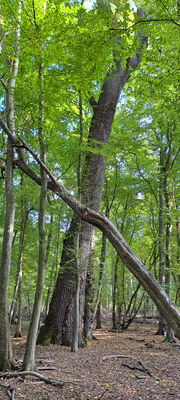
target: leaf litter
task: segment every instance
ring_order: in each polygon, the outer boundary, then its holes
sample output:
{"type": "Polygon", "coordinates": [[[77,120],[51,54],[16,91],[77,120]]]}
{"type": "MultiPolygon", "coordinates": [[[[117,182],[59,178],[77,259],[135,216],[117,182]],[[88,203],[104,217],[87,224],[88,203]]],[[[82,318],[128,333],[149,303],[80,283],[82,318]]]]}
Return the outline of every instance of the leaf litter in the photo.
{"type": "MultiPolygon", "coordinates": [[[[49,379],[62,381],[65,383],[62,388],[46,384],[44,381],[38,380],[34,377],[25,377],[12,378],[8,380],[3,379],[3,386],[0,386],[0,400],[5,400],[9,398],[5,390],[4,385],[11,385],[15,390],[15,400],[108,400],[176,400],[180,399],[180,341],[176,339],[176,345],[163,342],[164,337],[155,335],[157,328],[157,322],[147,324],[133,323],[128,330],[120,333],[111,332],[107,325],[104,329],[94,331],[95,340],[89,342],[85,348],[80,348],[77,354],[72,353],[68,347],[55,345],[45,346],[37,346],[36,353],[36,365],[39,372],[49,379]]],[[[25,336],[19,339],[12,338],[12,342],[16,359],[22,363],[25,346],[25,336]]]]}

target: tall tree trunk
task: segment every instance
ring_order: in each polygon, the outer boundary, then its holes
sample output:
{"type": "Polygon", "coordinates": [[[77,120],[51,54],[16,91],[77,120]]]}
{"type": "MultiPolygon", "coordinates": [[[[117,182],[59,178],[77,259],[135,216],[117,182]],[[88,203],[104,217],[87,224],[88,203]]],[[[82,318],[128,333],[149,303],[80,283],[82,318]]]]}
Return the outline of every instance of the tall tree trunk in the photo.
{"type": "MultiPolygon", "coordinates": [[[[132,70],[136,69],[140,62],[139,52],[137,51],[136,55],[127,61],[125,70],[121,67],[122,60],[115,60],[116,65],[116,69],[112,69],[108,74],[103,85],[99,99],[93,111],[93,115],[90,128],[88,140],[89,145],[100,149],[100,154],[87,153],[81,181],[81,194],[82,202],[95,210],[99,209],[102,193],[106,164],[106,159],[101,153],[101,149],[100,142],[103,146],[108,144],[112,126],[113,119],[120,93],[131,74],[132,70]]],[[[41,340],[45,340],[54,341],[55,336],[61,344],[69,344],[72,340],[72,332],[66,328],[73,324],[69,320],[73,318],[73,287],[71,281],[73,276],[75,278],[73,270],[76,263],[72,256],[72,251],[74,243],[74,232],[77,232],[77,219],[73,217],[67,238],[64,242],[60,268],[60,272],[49,310],[49,313],[46,319],[44,327],[41,328],[41,340]]],[[[84,295],[87,263],[90,254],[94,228],[86,223],[82,223],[81,228],[79,244],[79,249],[81,256],[81,267],[83,271],[81,277],[81,290],[82,296],[84,295]]],[[[82,309],[79,316],[82,320],[82,309]]]]}
{"type": "MultiPolygon", "coordinates": [[[[170,241],[172,226],[170,212],[171,214],[170,198],[169,194],[168,181],[168,169],[167,171],[164,178],[164,194],[166,205],[166,259],[165,280],[165,288],[166,292],[169,297],[171,296],[171,275],[170,254],[170,241]]],[[[166,334],[166,339],[164,339],[168,342],[174,342],[174,333],[171,327],[168,324],[166,334]]],[[[169,166],[170,168],[171,155],[170,153],[169,160],[169,166]]],[[[171,153],[171,148],[169,148],[169,152],[171,153]]]]}
{"type": "Polygon", "coordinates": [[[55,253],[53,262],[50,275],[49,283],[46,300],[45,312],[45,316],[47,316],[49,310],[49,306],[50,298],[53,286],[53,282],[55,270],[57,266],[58,258],[59,245],[60,229],[60,218],[59,216],[58,229],[56,239],[55,249],[55,253]]]}
{"type": "Polygon", "coordinates": [[[99,276],[98,289],[97,298],[93,317],[95,318],[96,315],[96,329],[101,329],[101,296],[102,286],[104,267],[106,259],[107,243],[107,239],[105,235],[102,235],[102,243],[100,261],[99,272],[99,276]]]}
{"type": "Polygon", "coordinates": [[[10,268],[11,256],[12,237],[13,231],[15,211],[15,206],[13,184],[13,161],[14,157],[13,152],[13,148],[12,144],[8,141],[7,147],[6,168],[5,184],[6,206],[6,212],[4,230],[2,250],[0,270],[0,277],[1,275],[0,284],[0,345],[0,370],[5,370],[10,368],[9,346],[10,346],[9,339],[9,329],[8,306],[8,288],[10,268]]]}
{"type": "MultiPolygon", "coordinates": [[[[165,259],[164,250],[164,191],[163,187],[164,173],[164,153],[162,147],[160,149],[160,160],[159,158],[160,166],[159,187],[159,281],[162,286],[164,285],[164,263],[165,259]]],[[[159,313],[159,320],[158,329],[156,333],[158,335],[164,335],[166,330],[166,322],[163,317],[159,313]]]]}
{"type": "MultiPolygon", "coordinates": [[[[29,327],[23,364],[23,370],[34,370],[35,366],[35,350],[40,316],[44,282],[45,270],[46,253],[45,244],[45,226],[46,208],[47,186],[47,174],[41,166],[40,170],[41,176],[41,188],[40,197],[39,216],[38,220],[39,236],[39,246],[38,269],[38,276],[37,280],[35,297],[30,325],[29,327]]],[[[38,132],[40,147],[40,156],[44,163],[46,162],[46,155],[44,141],[44,91],[43,70],[42,59],[39,68],[39,83],[40,89],[39,112],[39,127],[38,132]]]]}
{"type": "MultiPolygon", "coordinates": [[[[5,370],[10,368],[10,364],[12,357],[12,350],[11,346],[9,325],[8,308],[8,288],[10,269],[11,255],[13,235],[15,211],[15,204],[13,182],[13,174],[14,150],[12,142],[8,138],[7,145],[6,167],[5,180],[5,188],[6,210],[3,239],[0,269],[0,313],[0,370],[5,370]]],[[[14,138],[15,138],[15,122],[14,99],[14,94],[16,79],[18,73],[19,57],[20,21],[21,23],[21,2],[19,2],[18,17],[18,25],[15,34],[15,40],[14,44],[15,48],[12,60],[10,60],[7,54],[5,44],[3,44],[9,76],[8,83],[6,89],[7,96],[6,99],[6,104],[7,126],[11,131],[14,138]]]]}
{"type": "Polygon", "coordinates": [[[93,314],[93,302],[94,292],[93,288],[94,278],[94,253],[92,248],[91,253],[89,258],[88,267],[86,281],[85,295],[84,306],[84,318],[83,335],[87,340],[91,340],[93,335],[92,334],[93,314]]]}
{"type": "Polygon", "coordinates": [[[112,328],[113,330],[117,330],[116,312],[116,307],[117,293],[118,275],[118,271],[119,257],[117,254],[116,258],[114,272],[113,290],[112,297],[112,301],[113,305],[112,306],[112,328]]]}
{"type": "MultiPolygon", "coordinates": [[[[19,251],[18,261],[16,277],[14,289],[13,298],[11,305],[9,316],[10,322],[13,322],[15,310],[16,310],[17,296],[19,297],[19,287],[21,283],[22,279],[22,274],[23,254],[24,250],[25,234],[26,226],[28,219],[28,217],[30,210],[27,209],[27,205],[25,199],[24,201],[24,196],[22,193],[21,204],[21,215],[20,230],[19,251]]],[[[21,190],[23,190],[23,174],[21,177],[21,181],[20,186],[21,184],[21,190]]],[[[20,291],[22,290],[21,288],[20,291]]]]}
{"type": "MultiPolygon", "coordinates": [[[[178,221],[176,222],[177,236],[177,266],[179,266],[180,264],[180,222],[178,221]]],[[[178,304],[180,303],[180,272],[178,272],[177,277],[177,287],[175,303],[178,304]]]]}

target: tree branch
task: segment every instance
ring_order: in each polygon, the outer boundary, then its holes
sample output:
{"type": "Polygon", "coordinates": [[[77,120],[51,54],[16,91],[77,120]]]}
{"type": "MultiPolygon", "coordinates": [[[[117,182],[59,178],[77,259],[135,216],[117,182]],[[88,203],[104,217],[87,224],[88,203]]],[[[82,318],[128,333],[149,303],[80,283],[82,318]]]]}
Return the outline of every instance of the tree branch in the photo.
{"type": "Polygon", "coordinates": [[[35,377],[38,379],[43,381],[48,384],[55,386],[62,387],[66,384],[71,384],[81,386],[85,386],[81,383],[79,383],[71,381],[60,381],[55,379],[51,379],[46,377],[42,375],[37,372],[33,371],[20,371],[18,372],[8,372],[0,373],[0,378],[12,379],[13,378],[31,376],[35,377]]]}
{"type": "MultiPolygon", "coordinates": [[[[133,252],[126,241],[118,230],[108,218],[95,211],[88,208],[79,201],[73,197],[69,191],[56,181],[52,174],[35,153],[30,149],[31,153],[38,163],[46,172],[50,178],[48,184],[48,188],[51,190],[64,200],[69,207],[72,208],[75,213],[80,216],[82,220],[87,222],[99,228],[106,236],[116,250],[123,262],[143,286],[157,306],[162,315],[174,331],[176,336],[180,339],[180,313],[176,307],[173,304],[165,292],[161,287],[152,274],[146,269],[144,265],[133,252]]],[[[0,126],[4,129],[14,146],[19,145],[19,139],[18,142],[4,123],[0,118],[0,126]]],[[[21,160],[20,167],[25,172],[28,166],[21,160]]],[[[38,181],[35,173],[35,180],[33,175],[30,177],[36,181],[36,183],[40,184],[40,178],[38,181]]],[[[23,140],[26,149],[30,148],[28,147],[23,140]]],[[[22,149],[17,149],[17,151],[22,151],[22,149]]]]}
{"type": "Polygon", "coordinates": [[[133,28],[137,25],[143,23],[160,22],[169,22],[173,23],[179,27],[180,25],[179,23],[172,18],[168,19],[170,18],[156,18],[158,19],[154,18],[150,18],[152,19],[147,19],[143,20],[143,19],[137,21],[128,27],[126,28],[111,28],[111,31],[117,31],[124,32],[128,31],[133,28]]]}

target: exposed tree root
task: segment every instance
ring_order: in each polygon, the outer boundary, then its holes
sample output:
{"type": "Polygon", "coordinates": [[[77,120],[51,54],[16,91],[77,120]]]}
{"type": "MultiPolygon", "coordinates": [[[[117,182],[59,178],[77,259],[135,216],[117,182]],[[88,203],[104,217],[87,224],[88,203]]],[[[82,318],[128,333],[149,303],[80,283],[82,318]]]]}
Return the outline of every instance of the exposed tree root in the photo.
{"type": "Polygon", "coordinates": [[[17,372],[8,372],[0,373],[0,378],[4,378],[8,379],[22,377],[31,376],[35,377],[40,380],[44,382],[53,386],[59,387],[63,387],[65,384],[69,384],[81,386],[85,386],[80,383],[75,382],[71,381],[60,381],[55,379],[51,379],[46,377],[42,375],[37,372],[33,371],[21,371],[17,372]]]}
{"type": "Polygon", "coordinates": [[[11,400],[15,400],[15,389],[10,387],[10,385],[8,385],[8,386],[0,382],[0,386],[4,388],[6,391],[6,393],[9,399],[11,400]]]}

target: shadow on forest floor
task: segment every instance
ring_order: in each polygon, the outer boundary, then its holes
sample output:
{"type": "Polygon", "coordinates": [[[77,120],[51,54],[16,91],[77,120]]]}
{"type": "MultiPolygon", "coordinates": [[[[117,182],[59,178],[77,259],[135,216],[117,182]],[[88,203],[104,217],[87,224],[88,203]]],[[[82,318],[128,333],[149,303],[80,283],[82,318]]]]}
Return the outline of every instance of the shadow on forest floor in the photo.
{"type": "MultiPolygon", "coordinates": [[[[167,400],[171,399],[176,400],[180,399],[180,340],[174,345],[163,342],[163,336],[155,336],[157,329],[157,323],[153,322],[147,324],[133,323],[127,331],[119,333],[110,332],[107,325],[104,329],[94,331],[94,336],[98,339],[88,343],[87,347],[79,350],[77,354],[71,353],[69,348],[55,345],[41,347],[37,345],[36,356],[37,367],[40,373],[47,377],[62,380],[67,382],[62,389],[47,384],[33,377],[19,378],[3,381],[15,389],[15,400],[106,400],[134,400],[138,399],[147,400],[167,400]],[[118,357],[108,357],[113,355],[118,357]]],[[[18,361],[22,361],[23,357],[26,337],[25,335],[19,339],[12,338],[14,352],[15,356],[18,361]]],[[[8,398],[4,389],[0,387],[0,400],[4,400],[8,398]]]]}

